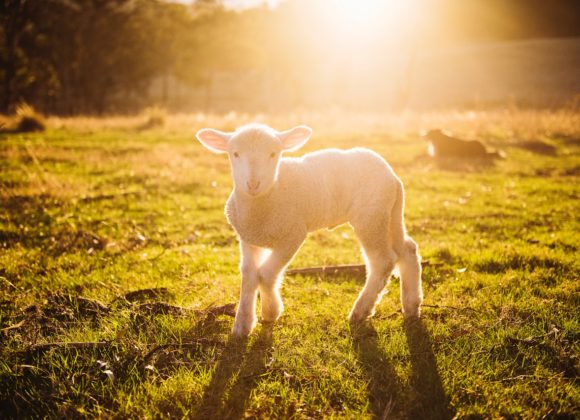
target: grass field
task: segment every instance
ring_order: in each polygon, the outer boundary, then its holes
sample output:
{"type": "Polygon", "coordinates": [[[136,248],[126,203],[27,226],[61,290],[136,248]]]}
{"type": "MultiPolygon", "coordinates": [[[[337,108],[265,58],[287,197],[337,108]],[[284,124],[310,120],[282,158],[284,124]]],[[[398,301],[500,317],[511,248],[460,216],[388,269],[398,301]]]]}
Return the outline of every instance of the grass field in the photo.
{"type": "MultiPolygon", "coordinates": [[[[579,196],[580,192],[580,114],[575,110],[458,112],[392,116],[315,116],[257,117],[281,129],[299,123],[311,124],[316,131],[305,151],[328,147],[368,146],[385,156],[406,184],[407,193],[406,223],[427,262],[424,273],[425,305],[421,321],[405,323],[400,312],[398,282],[395,278],[372,319],[358,329],[350,328],[346,317],[363,282],[356,278],[287,277],[282,290],[286,311],[275,325],[259,325],[248,340],[230,340],[232,306],[237,300],[239,285],[237,241],[222,212],[231,187],[227,158],[206,153],[193,139],[196,129],[208,125],[227,130],[253,116],[168,116],[163,127],[144,129],[140,119],[49,119],[46,133],[0,135],[0,417],[229,418],[439,418],[464,417],[579,418],[580,412],[579,360],[580,324],[579,196]],[[424,156],[427,149],[417,132],[440,126],[504,150],[508,158],[486,168],[463,164],[441,167],[424,156]]],[[[291,267],[361,262],[360,253],[351,229],[346,226],[310,235],[291,267]]]]}

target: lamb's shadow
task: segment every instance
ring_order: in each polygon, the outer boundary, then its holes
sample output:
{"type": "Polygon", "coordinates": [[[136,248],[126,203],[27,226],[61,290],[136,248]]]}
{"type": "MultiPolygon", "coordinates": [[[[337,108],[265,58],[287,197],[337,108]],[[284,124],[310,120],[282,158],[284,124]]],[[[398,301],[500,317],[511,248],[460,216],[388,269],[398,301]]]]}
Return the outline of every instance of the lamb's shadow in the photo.
{"type": "Polygon", "coordinates": [[[356,352],[358,361],[362,365],[367,381],[367,391],[374,418],[449,419],[453,417],[438,372],[430,335],[421,320],[405,321],[404,326],[410,353],[411,367],[411,373],[410,382],[408,387],[402,383],[388,357],[379,346],[377,340],[377,333],[370,323],[366,323],[352,330],[353,346],[356,352]]]}
{"type": "Polygon", "coordinates": [[[393,365],[389,362],[385,353],[379,346],[377,340],[377,333],[373,326],[368,321],[358,326],[354,326],[351,332],[353,340],[353,347],[356,353],[358,361],[362,367],[366,377],[368,397],[374,417],[382,419],[387,418],[396,418],[401,417],[402,403],[401,405],[402,387],[401,382],[394,369],[393,365]]]}
{"type": "Polygon", "coordinates": [[[272,351],[272,335],[273,325],[264,323],[261,327],[256,337],[248,349],[248,339],[231,337],[220,357],[210,383],[205,389],[201,404],[193,417],[197,419],[218,418],[226,418],[230,419],[243,418],[247,402],[251,392],[266,369],[267,360],[270,356],[272,351]]]}
{"type": "Polygon", "coordinates": [[[411,374],[410,383],[413,401],[409,405],[409,410],[408,414],[410,418],[448,419],[453,417],[453,413],[449,407],[447,395],[446,397],[441,379],[438,372],[436,360],[433,350],[432,340],[421,318],[413,320],[406,320],[404,326],[410,353],[411,361],[411,374]]]}

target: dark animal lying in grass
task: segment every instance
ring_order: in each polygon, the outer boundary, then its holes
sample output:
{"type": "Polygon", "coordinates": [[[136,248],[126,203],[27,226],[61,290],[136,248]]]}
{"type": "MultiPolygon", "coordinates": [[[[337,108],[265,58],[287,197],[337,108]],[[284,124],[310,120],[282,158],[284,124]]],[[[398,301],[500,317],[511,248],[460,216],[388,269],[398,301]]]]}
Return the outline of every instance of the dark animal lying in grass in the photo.
{"type": "Polygon", "coordinates": [[[486,159],[505,158],[503,151],[488,151],[480,141],[474,140],[464,140],[450,136],[445,132],[439,129],[435,129],[428,132],[422,136],[429,142],[429,153],[432,157],[440,159],[451,158],[474,159],[486,159]]]}

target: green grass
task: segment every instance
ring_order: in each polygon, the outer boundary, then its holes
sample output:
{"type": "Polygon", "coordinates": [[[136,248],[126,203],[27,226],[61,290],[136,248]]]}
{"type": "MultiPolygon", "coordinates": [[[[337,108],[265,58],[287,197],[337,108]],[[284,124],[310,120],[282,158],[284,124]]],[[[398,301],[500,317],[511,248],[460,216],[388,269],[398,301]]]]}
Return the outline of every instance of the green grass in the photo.
{"type": "MultiPolygon", "coordinates": [[[[283,287],[285,313],[275,325],[260,325],[247,340],[231,340],[232,317],[205,315],[202,309],[236,302],[239,289],[237,241],[222,212],[231,186],[227,158],[208,154],[192,140],[194,130],[167,126],[146,131],[114,126],[81,130],[53,126],[46,133],[0,134],[0,330],[0,417],[10,417],[237,418],[246,417],[339,418],[564,417],[580,417],[580,391],[578,380],[580,277],[579,245],[580,135],[577,113],[558,119],[549,114],[533,113],[550,127],[512,113],[507,128],[503,121],[476,117],[472,122],[482,141],[505,150],[508,158],[491,167],[475,168],[468,165],[443,169],[421,156],[426,146],[415,133],[423,126],[412,122],[402,131],[368,130],[366,135],[316,134],[307,148],[369,146],[386,157],[405,182],[407,193],[406,224],[429,264],[424,271],[425,304],[421,321],[405,323],[400,313],[398,281],[394,279],[374,318],[353,330],[345,319],[361,286],[360,278],[287,277],[283,287]],[[145,296],[131,302],[120,298],[130,291],[160,287],[159,295],[145,296]],[[64,346],[38,348],[38,343],[101,342],[100,346],[75,349],[64,346]],[[162,301],[188,310],[174,311],[150,303],[162,301]],[[552,147],[535,147],[532,139],[552,147]]],[[[359,263],[360,253],[353,232],[347,226],[311,234],[291,266],[359,263]]],[[[437,121],[467,134],[472,131],[459,114],[436,116],[437,121]]]]}

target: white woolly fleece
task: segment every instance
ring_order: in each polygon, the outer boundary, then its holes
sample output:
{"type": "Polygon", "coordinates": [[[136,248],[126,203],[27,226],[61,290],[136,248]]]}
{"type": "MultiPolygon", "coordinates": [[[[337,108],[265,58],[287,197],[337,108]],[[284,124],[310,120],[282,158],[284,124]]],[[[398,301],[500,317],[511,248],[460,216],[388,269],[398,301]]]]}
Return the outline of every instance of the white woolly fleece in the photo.
{"type": "MultiPolygon", "coordinates": [[[[366,224],[366,218],[378,213],[389,215],[402,188],[402,183],[385,160],[373,151],[361,147],[349,150],[327,149],[307,154],[299,158],[281,158],[278,179],[268,194],[257,198],[244,196],[233,191],[226,204],[226,215],[228,220],[242,239],[253,245],[266,248],[272,248],[279,242],[284,240],[290,232],[309,232],[322,228],[333,228],[348,221],[354,226],[366,224]]],[[[397,240],[403,241],[402,233],[399,228],[397,240]]]]}

